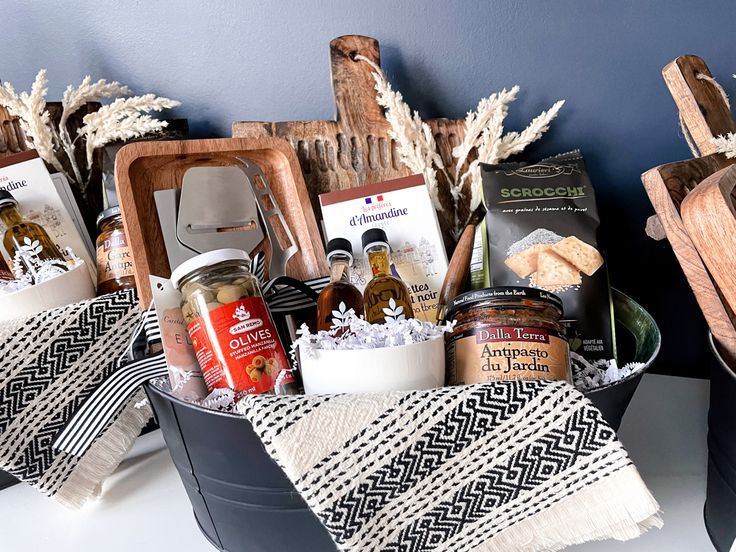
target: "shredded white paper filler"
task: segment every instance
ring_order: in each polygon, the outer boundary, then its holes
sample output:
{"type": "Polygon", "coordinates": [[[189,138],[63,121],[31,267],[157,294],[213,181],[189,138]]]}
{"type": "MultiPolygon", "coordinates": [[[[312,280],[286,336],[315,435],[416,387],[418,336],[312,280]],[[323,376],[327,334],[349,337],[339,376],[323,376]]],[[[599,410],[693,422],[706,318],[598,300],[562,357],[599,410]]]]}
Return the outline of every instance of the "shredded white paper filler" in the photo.
{"type": "MultiPolygon", "coordinates": [[[[296,332],[298,337],[292,344],[291,355],[295,364],[298,349],[303,354],[314,354],[314,350],[359,350],[398,346],[422,342],[440,336],[453,330],[455,322],[438,325],[414,319],[390,320],[383,324],[371,324],[359,316],[351,309],[343,313],[339,321],[328,331],[320,331],[313,335],[305,323],[296,332]]],[[[571,358],[574,386],[582,392],[591,391],[627,378],[644,368],[644,363],[630,362],[619,368],[614,359],[608,360],[588,361],[577,353],[571,352],[571,358]]],[[[242,413],[238,406],[242,401],[235,403],[235,393],[230,389],[216,389],[203,399],[198,399],[192,396],[180,397],[192,404],[219,411],[242,413]]],[[[162,390],[171,391],[171,387],[167,377],[156,378],[152,383],[162,390]]]]}
{"type": "MultiPolygon", "coordinates": [[[[234,404],[235,394],[232,389],[222,388],[214,390],[203,399],[199,399],[192,395],[178,396],[177,397],[191,404],[214,410],[229,412],[234,412],[234,404]]],[[[156,387],[168,393],[175,394],[177,390],[172,389],[168,376],[164,376],[153,379],[150,383],[156,387]]]]}
{"type": "Polygon", "coordinates": [[[67,247],[63,251],[66,260],[49,259],[41,260],[38,256],[41,250],[37,240],[17,250],[13,263],[15,280],[0,281],[0,295],[13,293],[50,280],[72,269],[82,262],[80,258],[75,255],[71,248],[67,247]]]}
{"type": "Polygon", "coordinates": [[[588,361],[580,355],[574,352],[570,352],[574,384],[577,389],[583,392],[591,391],[597,388],[617,382],[626,378],[644,368],[645,363],[635,362],[628,363],[619,368],[614,358],[607,360],[603,359],[592,362],[588,361]]]}
{"type": "Polygon", "coordinates": [[[354,311],[350,308],[342,319],[339,326],[334,326],[328,331],[320,331],[313,335],[305,323],[297,331],[298,338],[293,342],[291,349],[291,357],[296,363],[296,352],[298,348],[302,354],[313,354],[314,349],[325,350],[341,350],[372,349],[399,346],[422,342],[452,331],[455,322],[438,325],[416,319],[389,319],[383,324],[371,324],[364,319],[355,315],[354,311]]]}

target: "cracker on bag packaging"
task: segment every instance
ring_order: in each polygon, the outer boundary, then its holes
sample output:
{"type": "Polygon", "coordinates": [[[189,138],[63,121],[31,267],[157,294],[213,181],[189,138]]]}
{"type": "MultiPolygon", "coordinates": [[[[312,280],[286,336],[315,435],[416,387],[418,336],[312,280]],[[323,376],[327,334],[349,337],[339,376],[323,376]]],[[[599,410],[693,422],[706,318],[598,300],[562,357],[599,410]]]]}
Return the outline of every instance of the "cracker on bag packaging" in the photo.
{"type": "Polygon", "coordinates": [[[487,213],[477,232],[471,268],[471,281],[474,289],[495,286],[526,286],[544,289],[560,296],[563,302],[571,349],[590,359],[615,358],[615,344],[608,275],[597,242],[599,219],[594,193],[581,154],[577,151],[544,160],[534,165],[511,164],[482,165],[482,191],[487,213]]]}

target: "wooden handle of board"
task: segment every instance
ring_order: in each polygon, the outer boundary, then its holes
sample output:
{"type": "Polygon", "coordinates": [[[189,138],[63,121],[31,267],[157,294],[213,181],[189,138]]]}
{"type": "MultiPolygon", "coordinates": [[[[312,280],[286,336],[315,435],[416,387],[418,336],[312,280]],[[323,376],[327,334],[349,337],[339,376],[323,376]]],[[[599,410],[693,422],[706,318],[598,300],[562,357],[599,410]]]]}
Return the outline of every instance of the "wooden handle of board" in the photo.
{"type": "Polygon", "coordinates": [[[729,107],[720,90],[712,80],[712,74],[703,59],[694,55],[682,55],[664,67],[662,74],[686,127],[702,157],[716,152],[712,137],[736,131],[736,123],[732,118],[729,107]]]}
{"type": "Polygon", "coordinates": [[[437,323],[440,323],[444,318],[446,305],[466,288],[468,280],[476,226],[475,224],[468,224],[464,230],[457,244],[449,264],[447,272],[440,291],[437,312],[437,323]]]}
{"type": "Polygon", "coordinates": [[[380,53],[378,41],[374,38],[357,35],[345,35],[330,41],[331,72],[336,113],[335,119],[341,127],[352,131],[351,136],[374,135],[377,129],[388,129],[388,124],[376,99],[375,90],[375,81],[372,75],[374,69],[370,64],[355,58],[361,55],[380,67],[380,53]]]}

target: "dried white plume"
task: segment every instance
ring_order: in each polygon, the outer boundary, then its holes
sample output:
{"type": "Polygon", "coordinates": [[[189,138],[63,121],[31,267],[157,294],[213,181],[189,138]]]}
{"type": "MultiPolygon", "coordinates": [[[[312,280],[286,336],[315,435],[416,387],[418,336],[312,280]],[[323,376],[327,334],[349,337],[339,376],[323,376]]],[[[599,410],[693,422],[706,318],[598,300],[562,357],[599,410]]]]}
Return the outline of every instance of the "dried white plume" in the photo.
{"type": "Polygon", "coordinates": [[[727,134],[714,137],[712,141],[716,147],[717,152],[725,154],[728,159],[736,158],[736,133],[729,133],[727,134]]]}
{"type": "MultiPolygon", "coordinates": [[[[712,139],[712,141],[715,146],[718,153],[723,153],[727,158],[731,159],[736,158],[736,133],[731,132],[725,135],[721,135],[712,139]]],[[[726,105],[730,107],[729,101],[724,89],[713,80],[719,90],[724,98],[726,105]]],[[[736,79],[736,74],[732,76],[736,79]]]]}
{"type": "Polygon", "coordinates": [[[161,97],[156,97],[153,93],[124,99],[120,97],[110,104],[102,106],[98,111],[86,115],[83,119],[84,124],[79,130],[79,134],[86,139],[86,154],[88,166],[92,165],[94,150],[108,143],[119,140],[127,140],[150,133],[160,131],[169,124],[165,121],[153,119],[148,113],[178,106],[181,102],[161,97]]]}
{"type": "Polygon", "coordinates": [[[55,152],[56,142],[46,105],[45,98],[47,91],[47,85],[46,70],[41,70],[37,75],[31,88],[30,94],[26,92],[16,93],[11,83],[3,83],[0,89],[0,104],[7,108],[8,112],[12,115],[19,118],[22,130],[33,142],[34,147],[42,158],[57,170],[63,171],[63,167],[55,152]]]}
{"type": "Polygon", "coordinates": [[[436,210],[443,210],[438,198],[437,169],[447,175],[441,156],[438,154],[434,137],[428,125],[422,121],[417,111],[412,112],[400,93],[394,90],[379,67],[369,59],[362,56],[355,57],[370,64],[375,71],[373,75],[376,82],[376,96],[378,104],[385,109],[385,116],[391,127],[388,133],[391,138],[396,141],[400,161],[416,174],[423,174],[436,210]]]}
{"type": "Polygon", "coordinates": [[[509,104],[515,100],[519,91],[518,86],[492,94],[480,101],[475,111],[467,112],[463,141],[452,150],[456,170],[451,174],[446,168],[438,152],[434,137],[428,124],[422,120],[416,111],[412,112],[399,92],[393,90],[381,68],[368,58],[358,55],[355,59],[369,63],[373,69],[377,102],[384,109],[386,119],[390,125],[389,136],[396,141],[401,162],[413,172],[423,174],[436,209],[441,210],[437,177],[438,171],[443,175],[453,202],[455,212],[453,234],[458,237],[467,222],[459,219],[459,206],[469,192],[469,205],[471,215],[480,204],[480,163],[497,163],[524,150],[527,146],[541,137],[564,104],[561,100],[532,120],[528,127],[520,132],[510,132],[504,135],[504,122],[508,112],[509,104]]]}
{"type": "Polygon", "coordinates": [[[4,106],[10,114],[19,118],[22,129],[42,158],[57,171],[64,173],[69,180],[77,183],[84,195],[90,179],[94,150],[116,140],[136,138],[152,132],[156,132],[167,126],[167,122],[154,119],[148,113],[177,106],[179,102],[149,94],[126,99],[120,98],[131,93],[128,87],[117,82],[109,82],[103,79],[93,82],[90,76],[86,76],[76,89],[69,84],[63,95],[61,115],[58,128],[54,128],[46,106],[47,82],[45,70],[39,70],[29,93],[23,92],[18,94],[10,83],[3,83],[0,87],[0,106],[4,106]],[[89,102],[98,102],[110,98],[119,98],[110,104],[102,106],[98,111],[84,117],[82,126],[77,137],[71,137],[68,127],[70,117],[89,102]],[[78,139],[85,139],[86,170],[81,170],[76,158],[76,143],[78,139]],[[74,175],[69,175],[64,167],[64,159],[68,162],[74,175]]]}

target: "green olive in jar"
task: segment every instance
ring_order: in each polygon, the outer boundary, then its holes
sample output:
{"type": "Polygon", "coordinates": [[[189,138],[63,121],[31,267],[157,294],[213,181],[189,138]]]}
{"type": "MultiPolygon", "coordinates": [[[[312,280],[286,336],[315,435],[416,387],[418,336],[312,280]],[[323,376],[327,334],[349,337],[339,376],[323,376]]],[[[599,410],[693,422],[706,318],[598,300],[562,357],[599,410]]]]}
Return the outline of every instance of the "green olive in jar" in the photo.
{"type": "Polygon", "coordinates": [[[250,261],[245,251],[234,249],[223,249],[205,253],[187,260],[172,272],[172,283],[182,294],[182,312],[208,389],[232,388],[237,396],[264,393],[292,394],[297,392],[298,386],[269,311],[262,296],[258,280],[250,271],[250,261]]]}

